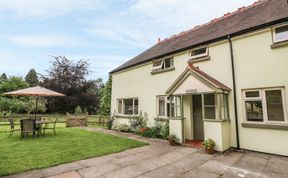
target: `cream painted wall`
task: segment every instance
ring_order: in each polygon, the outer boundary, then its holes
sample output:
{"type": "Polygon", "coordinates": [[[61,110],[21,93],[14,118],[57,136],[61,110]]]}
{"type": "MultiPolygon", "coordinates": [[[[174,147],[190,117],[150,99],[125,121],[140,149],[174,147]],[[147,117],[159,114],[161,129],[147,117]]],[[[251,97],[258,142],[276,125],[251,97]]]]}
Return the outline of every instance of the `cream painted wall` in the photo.
{"type": "Polygon", "coordinates": [[[139,110],[147,113],[151,125],[154,121],[154,117],[156,117],[156,95],[165,95],[166,91],[170,86],[185,69],[187,66],[187,62],[188,58],[187,53],[183,53],[176,56],[174,56],[174,60],[175,70],[154,75],[150,74],[152,67],[152,62],[137,68],[116,74],[112,74],[112,82],[113,80],[112,88],[111,111],[113,114],[116,110],[117,98],[121,98],[138,97],[139,99],[139,110]]]}
{"type": "Polygon", "coordinates": [[[181,119],[172,119],[174,120],[169,120],[169,133],[171,134],[175,134],[179,140],[180,143],[183,143],[183,120],[181,119]]]}
{"type": "Polygon", "coordinates": [[[233,42],[235,58],[237,85],[237,93],[239,113],[239,121],[240,143],[241,148],[277,154],[288,155],[288,134],[287,130],[260,129],[250,128],[242,128],[241,123],[245,122],[245,116],[242,98],[242,94],[241,90],[245,89],[281,86],[285,87],[286,114],[288,109],[287,107],[288,95],[287,91],[288,83],[288,46],[280,47],[282,48],[271,49],[272,39],[271,30],[267,29],[261,33],[255,34],[245,38],[234,39],[233,42]]]}
{"type": "MultiPolygon", "coordinates": [[[[241,89],[277,86],[285,86],[285,90],[286,104],[288,101],[288,74],[287,70],[288,62],[288,46],[275,49],[269,48],[272,43],[271,30],[267,29],[246,35],[242,35],[241,38],[232,38],[233,43],[236,71],[237,99],[241,148],[249,149],[278,154],[288,155],[287,143],[288,131],[261,129],[242,128],[241,124],[244,120],[244,115],[241,89]]],[[[188,51],[177,54],[174,57],[175,70],[154,75],[150,74],[152,67],[151,62],[132,69],[116,73],[112,75],[113,84],[112,89],[111,112],[113,113],[116,108],[116,104],[117,98],[139,97],[139,109],[148,113],[149,121],[152,124],[156,115],[156,95],[164,95],[166,91],[176,79],[186,68],[188,59],[188,51]]],[[[210,60],[200,62],[193,64],[211,76],[232,89],[232,82],[230,52],[228,39],[221,42],[215,43],[209,45],[209,52],[210,60]]],[[[236,146],[235,125],[235,119],[233,102],[233,90],[229,95],[229,104],[230,122],[225,122],[220,125],[216,123],[205,123],[205,137],[212,136],[216,139],[223,150],[230,146],[236,146]]],[[[179,136],[179,121],[171,121],[170,126],[174,127],[179,136]]],[[[184,111],[184,115],[188,115],[188,111],[184,111]]],[[[185,135],[190,134],[185,131],[185,135]]]]}

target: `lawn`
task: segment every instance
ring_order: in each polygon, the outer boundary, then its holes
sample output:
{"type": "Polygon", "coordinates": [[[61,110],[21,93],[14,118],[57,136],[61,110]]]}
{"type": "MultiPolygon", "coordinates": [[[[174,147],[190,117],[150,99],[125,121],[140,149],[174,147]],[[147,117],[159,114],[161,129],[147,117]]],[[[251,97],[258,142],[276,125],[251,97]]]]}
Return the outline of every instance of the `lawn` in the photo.
{"type": "Polygon", "coordinates": [[[8,138],[8,133],[4,132],[0,132],[0,176],[21,172],[34,169],[49,167],[64,163],[70,162],[87,158],[109,154],[123,151],[128,149],[147,145],[147,143],[137,141],[125,138],[113,136],[97,132],[86,131],[76,128],[61,128],[56,130],[57,132],[57,136],[50,133],[45,134],[45,136],[37,138],[29,137],[24,139],[20,139],[19,133],[15,133],[12,137],[8,138]]]}

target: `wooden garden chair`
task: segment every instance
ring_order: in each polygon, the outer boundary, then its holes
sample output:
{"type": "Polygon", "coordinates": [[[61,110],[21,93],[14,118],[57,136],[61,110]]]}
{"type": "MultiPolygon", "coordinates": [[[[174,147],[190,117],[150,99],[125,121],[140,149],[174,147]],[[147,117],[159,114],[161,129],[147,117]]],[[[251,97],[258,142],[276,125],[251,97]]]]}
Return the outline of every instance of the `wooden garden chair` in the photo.
{"type": "Polygon", "coordinates": [[[53,123],[47,123],[43,129],[43,135],[44,135],[46,130],[53,130],[55,136],[56,134],[56,124],[58,120],[58,119],[57,117],[53,123]]]}
{"type": "Polygon", "coordinates": [[[35,120],[31,119],[24,119],[20,121],[21,123],[21,137],[23,138],[29,134],[30,133],[34,134],[33,135],[34,137],[36,132],[37,132],[37,136],[39,136],[39,129],[36,128],[35,120]]]}
{"type": "Polygon", "coordinates": [[[10,133],[8,137],[11,137],[13,135],[14,131],[19,131],[22,129],[18,128],[20,129],[15,129],[15,126],[14,119],[12,118],[7,119],[9,120],[10,126],[10,133]]]}

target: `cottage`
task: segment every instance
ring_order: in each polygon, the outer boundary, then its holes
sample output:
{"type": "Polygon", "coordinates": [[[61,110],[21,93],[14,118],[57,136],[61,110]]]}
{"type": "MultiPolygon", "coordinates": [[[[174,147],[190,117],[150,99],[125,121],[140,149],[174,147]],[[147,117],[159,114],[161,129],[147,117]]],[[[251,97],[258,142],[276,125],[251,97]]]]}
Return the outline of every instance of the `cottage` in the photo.
{"type": "Polygon", "coordinates": [[[156,118],[169,119],[170,133],[176,134],[182,143],[189,140],[202,140],[206,138],[212,138],[216,143],[216,149],[222,151],[234,147],[288,156],[288,59],[288,0],[262,0],[244,8],[240,8],[235,12],[226,14],[222,17],[215,19],[210,22],[161,41],[152,47],[110,72],[112,79],[111,113],[117,118],[114,124],[127,123],[130,117],[139,115],[140,111],[147,113],[149,120],[149,124],[153,124],[156,118]]]}

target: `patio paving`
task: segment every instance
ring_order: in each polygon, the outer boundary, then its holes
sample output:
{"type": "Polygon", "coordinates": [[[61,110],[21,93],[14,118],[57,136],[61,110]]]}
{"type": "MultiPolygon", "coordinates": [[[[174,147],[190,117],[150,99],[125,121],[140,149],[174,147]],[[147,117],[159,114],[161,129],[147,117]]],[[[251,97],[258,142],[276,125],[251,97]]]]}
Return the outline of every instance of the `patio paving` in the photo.
{"type": "Polygon", "coordinates": [[[284,157],[266,154],[247,151],[242,152],[238,152],[230,150],[225,152],[212,155],[208,155],[202,150],[189,147],[179,146],[170,147],[166,141],[157,139],[151,139],[145,138],[129,133],[123,133],[97,128],[82,128],[87,130],[103,132],[109,134],[127,137],[133,139],[149,143],[150,145],[138,148],[128,150],[119,153],[87,159],[43,169],[30,171],[8,176],[6,178],[40,178],[44,177],[57,178],[121,178],[128,178],[132,177],[143,178],[166,178],[170,177],[191,178],[195,177],[208,178],[220,177],[227,178],[233,177],[248,178],[261,177],[265,178],[272,177],[288,177],[288,158],[284,157]]]}

